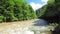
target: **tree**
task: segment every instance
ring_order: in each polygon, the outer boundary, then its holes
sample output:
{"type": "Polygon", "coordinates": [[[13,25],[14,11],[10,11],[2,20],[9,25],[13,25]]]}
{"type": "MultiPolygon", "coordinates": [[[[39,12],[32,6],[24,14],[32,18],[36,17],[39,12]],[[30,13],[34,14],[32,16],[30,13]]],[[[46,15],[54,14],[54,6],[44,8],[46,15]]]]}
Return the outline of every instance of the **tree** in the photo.
{"type": "Polygon", "coordinates": [[[27,0],[0,0],[0,14],[1,14],[0,18],[3,17],[5,17],[0,20],[5,22],[6,21],[10,22],[9,21],[11,22],[12,21],[18,21],[25,20],[34,19],[36,14],[34,12],[32,8],[33,7],[30,7],[26,1],[27,0]],[[30,8],[32,9],[29,9],[30,8]],[[32,15],[34,16],[31,16],[32,15]]]}
{"type": "MultiPolygon", "coordinates": [[[[50,22],[55,22],[59,23],[60,19],[60,15],[59,17],[60,13],[60,0],[48,0],[48,2],[46,6],[46,8],[44,12],[45,13],[42,13],[44,15],[38,17],[42,17],[44,19],[48,20],[50,22]]],[[[41,13],[41,12],[44,10],[40,11],[40,14],[36,13],[39,15],[41,15],[41,13]]],[[[44,7],[44,6],[43,5],[43,7],[44,7]]],[[[42,9],[43,9],[43,8],[42,7],[42,9]]],[[[41,9],[40,8],[40,10],[41,10],[41,9]]]]}

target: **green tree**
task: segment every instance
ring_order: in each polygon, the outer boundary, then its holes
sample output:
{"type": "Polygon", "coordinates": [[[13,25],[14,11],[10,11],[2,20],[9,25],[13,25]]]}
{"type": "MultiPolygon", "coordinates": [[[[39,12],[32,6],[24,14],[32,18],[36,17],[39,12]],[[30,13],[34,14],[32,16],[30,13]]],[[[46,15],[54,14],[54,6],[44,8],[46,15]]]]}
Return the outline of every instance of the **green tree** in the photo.
{"type": "MultiPolygon", "coordinates": [[[[43,18],[48,20],[52,22],[55,22],[56,21],[58,23],[60,22],[60,0],[48,0],[45,11],[43,10],[43,8],[38,10],[39,13],[39,10],[40,10],[40,13],[39,14],[37,13],[38,15],[37,16],[44,18],[43,18]],[[41,12],[44,11],[44,13],[42,13],[43,15],[42,16],[38,16],[41,15],[41,12]],[[42,11],[41,11],[42,10],[42,11]]],[[[43,6],[44,7],[44,6],[43,6]]]]}
{"type": "Polygon", "coordinates": [[[0,18],[1,18],[0,20],[5,22],[6,21],[17,21],[20,20],[18,21],[25,20],[33,19],[37,16],[36,15],[34,11],[31,6],[29,6],[27,2],[25,1],[27,0],[0,0],[0,16],[1,14],[0,18]],[[4,18],[2,18],[2,17],[3,17],[4,18]]]}

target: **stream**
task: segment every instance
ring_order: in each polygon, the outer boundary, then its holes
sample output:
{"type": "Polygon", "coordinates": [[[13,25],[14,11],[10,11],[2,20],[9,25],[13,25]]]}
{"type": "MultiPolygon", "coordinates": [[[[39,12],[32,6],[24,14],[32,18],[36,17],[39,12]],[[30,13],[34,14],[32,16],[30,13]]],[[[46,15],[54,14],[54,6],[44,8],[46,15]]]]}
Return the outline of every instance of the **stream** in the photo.
{"type": "Polygon", "coordinates": [[[38,19],[34,20],[28,21],[20,22],[15,23],[17,22],[11,23],[4,23],[0,24],[0,34],[51,34],[51,30],[52,32],[56,26],[55,25],[57,24],[53,25],[55,24],[49,25],[47,24],[48,22],[42,19],[38,19]],[[33,23],[31,22],[33,21],[33,23]]]}
{"type": "Polygon", "coordinates": [[[33,25],[30,29],[36,33],[33,34],[51,34],[51,30],[54,30],[54,26],[48,25],[48,22],[43,19],[37,19],[39,20],[35,21],[33,25]]]}

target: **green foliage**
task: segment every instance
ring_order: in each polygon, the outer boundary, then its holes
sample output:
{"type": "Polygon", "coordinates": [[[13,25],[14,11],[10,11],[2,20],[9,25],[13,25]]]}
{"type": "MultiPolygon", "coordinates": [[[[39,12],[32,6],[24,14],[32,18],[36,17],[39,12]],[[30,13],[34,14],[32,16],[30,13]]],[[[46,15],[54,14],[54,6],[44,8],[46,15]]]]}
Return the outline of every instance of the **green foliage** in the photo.
{"type": "Polygon", "coordinates": [[[27,4],[26,0],[0,0],[0,14],[1,14],[0,18],[0,22],[1,22],[5,21],[3,22],[8,21],[17,21],[20,20],[18,21],[24,20],[28,20],[36,18],[36,14],[30,5],[27,4]],[[4,19],[3,17],[4,15],[4,19]]]}
{"type": "Polygon", "coordinates": [[[60,10],[60,5],[59,1],[55,0],[54,1],[53,3],[48,3],[46,11],[44,15],[47,17],[59,17],[60,12],[59,8],[60,10]]]}
{"type": "Polygon", "coordinates": [[[3,21],[4,16],[0,15],[0,22],[4,22],[3,21]]]}
{"type": "Polygon", "coordinates": [[[43,7],[37,10],[36,11],[37,17],[39,17],[43,16],[46,10],[47,6],[48,5],[44,5],[43,7]]]}
{"type": "Polygon", "coordinates": [[[54,4],[55,0],[48,0],[48,4],[54,4]]]}
{"type": "Polygon", "coordinates": [[[36,10],[35,12],[29,4],[29,8],[30,12],[29,11],[30,15],[30,18],[34,19],[37,18],[36,14],[36,10]]]}
{"type": "Polygon", "coordinates": [[[48,1],[47,5],[43,6],[42,8],[37,10],[37,15],[40,18],[46,19],[48,22],[53,23],[54,22],[54,23],[56,22],[56,23],[60,23],[60,0],[50,0],[48,1]],[[45,10],[44,8],[46,8],[45,10]],[[42,13],[43,15],[41,15],[42,13]],[[44,11],[44,12],[43,11],[44,11]],[[41,16],[40,15],[41,15],[41,16]]]}
{"type": "Polygon", "coordinates": [[[48,0],[48,4],[37,10],[37,16],[40,17],[54,17],[58,16],[59,18],[60,10],[60,1],[58,0],[48,0]],[[40,15],[43,14],[42,16],[40,15]]]}

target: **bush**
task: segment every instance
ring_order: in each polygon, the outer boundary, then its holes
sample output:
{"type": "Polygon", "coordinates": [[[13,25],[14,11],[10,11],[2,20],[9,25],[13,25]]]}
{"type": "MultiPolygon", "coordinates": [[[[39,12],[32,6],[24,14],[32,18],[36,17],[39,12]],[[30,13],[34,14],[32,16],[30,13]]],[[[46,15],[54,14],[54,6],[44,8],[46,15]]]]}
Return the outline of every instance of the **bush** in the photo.
{"type": "Polygon", "coordinates": [[[0,22],[4,22],[3,21],[4,16],[0,16],[0,22]]]}

